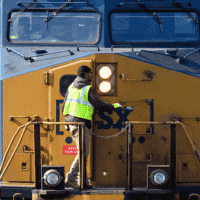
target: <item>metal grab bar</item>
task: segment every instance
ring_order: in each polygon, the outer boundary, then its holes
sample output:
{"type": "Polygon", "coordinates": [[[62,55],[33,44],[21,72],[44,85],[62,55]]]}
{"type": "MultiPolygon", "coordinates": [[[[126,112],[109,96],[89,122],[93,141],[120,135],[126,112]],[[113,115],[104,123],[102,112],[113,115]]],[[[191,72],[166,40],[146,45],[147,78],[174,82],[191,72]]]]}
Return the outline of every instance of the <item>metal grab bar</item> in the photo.
{"type": "Polygon", "coordinates": [[[100,50],[99,46],[95,45],[88,45],[86,46],[80,45],[77,46],[77,51],[81,50],[80,49],[80,47],[84,47],[85,48],[90,47],[94,47],[95,48],[96,46],[99,52],[100,50]]]}
{"type": "Polygon", "coordinates": [[[14,139],[18,133],[19,130],[23,127],[24,127],[24,129],[16,146],[9,160],[2,173],[1,172],[0,181],[1,181],[4,175],[7,170],[7,169],[11,162],[21,142],[24,135],[26,129],[28,125],[29,125],[33,122],[30,122],[26,124],[19,127],[17,131],[11,141],[7,149],[5,154],[0,168],[0,172],[2,171],[3,165],[4,163],[9,150],[14,140],[14,139]]]}
{"type": "Polygon", "coordinates": [[[153,74],[151,73],[148,74],[148,79],[127,79],[125,78],[125,74],[121,73],[120,76],[120,78],[124,81],[152,81],[153,77],[153,74]]]}
{"type": "Polygon", "coordinates": [[[151,125],[156,124],[177,124],[181,125],[185,132],[188,138],[195,153],[198,157],[198,158],[200,162],[200,155],[199,155],[197,150],[196,149],[194,144],[190,136],[191,134],[191,132],[189,128],[185,126],[182,122],[178,121],[172,121],[160,122],[144,121],[131,121],[128,123],[135,124],[153,124],[151,125]]]}
{"type": "Polygon", "coordinates": [[[84,127],[84,122],[30,122],[23,125],[18,128],[9,145],[4,155],[2,163],[0,167],[0,173],[2,170],[4,171],[1,173],[0,180],[1,181],[3,177],[17,150],[21,142],[26,130],[28,125],[34,125],[34,139],[35,159],[35,166],[36,174],[35,172],[36,178],[35,176],[36,189],[41,189],[41,170],[40,151],[40,124],[60,125],[78,125],[79,135],[79,143],[80,141],[79,148],[79,158],[80,164],[79,168],[80,174],[80,186],[81,190],[86,188],[86,171],[85,152],[85,146],[84,127]],[[13,142],[19,131],[19,130],[24,127],[24,129],[16,146],[5,168],[3,169],[4,162],[13,142]],[[81,127],[82,129],[82,134],[81,131],[81,127]]]}
{"type": "Polygon", "coordinates": [[[132,155],[133,157],[132,150],[132,131],[131,133],[132,128],[131,125],[134,124],[168,124],[170,125],[170,129],[171,135],[170,133],[171,138],[170,147],[170,171],[171,189],[176,189],[176,183],[175,185],[176,179],[176,125],[181,125],[185,131],[188,138],[191,144],[194,151],[198,157],[200,162],[200,156],[197,151],[192,140],[188,131],[190,132],[190,130],[182,123],[178,121],[171,121],[161,122],[141,121],[128,121],[130,122],[125,122],[128,126],[129,127],[127,133],[127,190],[131,190],[132,188],[132,155]]]}
{"type": "Polygon", "coordinates": [[[22,200],[25,200],[25,198],[23,194],[21,193],[15,193],[13,196],[13,200],[17,199],[16,198],[16,196],[21,196],[22,198],[22,200]]]}
{"type": "Polygon", "coordinates": [[[132,148],[132,127],[130,123],[129,122],[125,122],[128,123],[127,136],[127,183],[126,187],[127,185],[127,190],[131,190],[132,188],[132,155],[133,157],[132,148]]]}
{"type": "MultiPolygon", "coordinates": [[[[84,126],[84,122],[30,122],[26,124],[19,127],[16,133],[12,139],[14,139],[21,128],[24,127],[23,133],[22,133],[19,141],[10,159],[9,160],[7,165],[1,175],[0,180],[2,179],[6,171],[8,166],[17,150],[17,149],[21,142],[23,136],[28,125],[34,124],[34,136],[35,142],[34,140],[35,148],[35,169],[39,169],[37,173],[35,174],[40,176],[41,166],[40,159],[38,161],[37,158],[40,158],[40,145],[40,124],[59,125],[78,125],[79,141],[79,157],[80,185],[80,189],[86,189],[86,154],[85,147],[84,126]]],[[[178,121],[157,122],[147,121],[131,121],[125,123],[128,125],[127,136],[127,190],[132,189],[132,134],[131,130],[132,130],[131,124],[168,124],[171,126],[170,131],[171,129],[171,133],[170,156],[170,168],[171,173],[170,174],[171,178],[170,179],[172,180],[171,189],[177,188],[176,187],[175,183],[176,163],[176,125],[178,124],[182,126],[186,133],[191,144],[193,149],[199,158],[200,158],[198,153],[191,138],[189,134],[190,130],[182,123],[178,121]]],[[[4,160],[9,150],[13,140],[12,140],[7,150],[5,155],[1,166],[1,171],[2,169],[4,160]]],[[[37,185],[36,189],[40,189],[40,182],[41,180],[36,176],[37,177],[36,181],[37,185]]]]}
{"type": "Polygon", "coordinates": [[[34,122],[32,123],[41,124],[54,125],[84,125],[84,122],[34,122]]]}

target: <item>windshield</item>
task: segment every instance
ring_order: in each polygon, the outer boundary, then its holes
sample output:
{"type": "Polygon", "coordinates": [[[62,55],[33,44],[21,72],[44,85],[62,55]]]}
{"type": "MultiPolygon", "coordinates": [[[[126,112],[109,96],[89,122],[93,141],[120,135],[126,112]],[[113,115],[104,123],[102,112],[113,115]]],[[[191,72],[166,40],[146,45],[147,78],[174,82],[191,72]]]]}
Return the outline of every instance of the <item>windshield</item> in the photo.
{"type": "Polygon", "coordinates": [[[48,22],[44,22],[47,16],[51,16],[53,12],[24,12],[19,15],[18,16],[18,12],[13,12],[11,15],[12,22],[10,24],[9,38],[11,42],[16,43],[26,42],[31,43],[57,43],[80,44],[93,44],[97,43],[99,39],[99,35],[100,23],[99,15],[95,13],[77,12],[79,13],[71,12],[61,12],[54,17],[48,22]]]}
{"type": "Polygon", "coordinates": [[[113,41],[117,43],[130,42],[130,43],[137,42],[195,42],[199,40],[199,27],[197,23],[198,21],[198,15],[193,12],[184,13],[178,12],[162,12],[146,13],[142,12],[138,13],[115,13],[111,14],[111,36],[113,41]]]}

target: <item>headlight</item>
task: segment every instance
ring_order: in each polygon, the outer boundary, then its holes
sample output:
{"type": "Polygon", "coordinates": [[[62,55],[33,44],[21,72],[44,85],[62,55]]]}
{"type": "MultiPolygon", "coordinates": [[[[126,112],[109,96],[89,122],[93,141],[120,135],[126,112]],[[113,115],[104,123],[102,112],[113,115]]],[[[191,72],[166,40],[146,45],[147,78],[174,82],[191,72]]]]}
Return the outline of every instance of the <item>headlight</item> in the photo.
{"type": "Polygon", "coordinates": [[[151,174],[150,177],[151,181],[154,185],[161,186],[167,183],[168,179],[168,175],[167,174],[164,170],[160,169],[156,169],[158,170],[154,170],[151,174]]]}
{"type": "Polygon", "coordinates": [[[95,78],[96,84],[97,92],[102,95],[116,95],[116,80],[115,82],[116,76],[116,64],[98,64],[96,68],[96,80],[95,78]]]}
{"type": "Polygon", "coordinates": [[[154,181],[158,184],[163,184],[165,182],[166,178],[164,174],[162,173],[156,173],[154,176],[154,181]]]}
{"type": "Polygon", "coordinates": [[[112,71],[110,67],[108,66],[103,66],[101,69],[100,67],[99,74],[102,79],[106,79],[110,78],[111,74],[112,76],[112,71]]]}
{"type": "Polygon", "coordinates": [[[99,90],[103,93],[106,93],[110,91],[111,89],[111,83],[107,81],[102,81],[104,82],[101,82],[99,86],[99,90]]]}
{"type": "Polygon", "coordinates": [[[52,170],[45,171],[47,172],[45,173],[43,178],[44,182],[47,186],[54,187],[60,184],[60,183],[62,179],[61,175],[60,174],[57,170],[52,169],[52,170]]]}

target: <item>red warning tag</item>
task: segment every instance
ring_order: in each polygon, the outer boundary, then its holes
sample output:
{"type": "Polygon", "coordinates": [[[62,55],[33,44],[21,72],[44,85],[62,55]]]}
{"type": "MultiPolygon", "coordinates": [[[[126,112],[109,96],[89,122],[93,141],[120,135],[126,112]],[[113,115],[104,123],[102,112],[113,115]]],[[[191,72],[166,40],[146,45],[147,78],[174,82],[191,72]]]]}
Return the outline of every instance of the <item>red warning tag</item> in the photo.
{"type": "Polygon", "coordinates": [[[77,155],[78,154],[78,150],[76,146],[63,146],[63,154],[77,155]]]}

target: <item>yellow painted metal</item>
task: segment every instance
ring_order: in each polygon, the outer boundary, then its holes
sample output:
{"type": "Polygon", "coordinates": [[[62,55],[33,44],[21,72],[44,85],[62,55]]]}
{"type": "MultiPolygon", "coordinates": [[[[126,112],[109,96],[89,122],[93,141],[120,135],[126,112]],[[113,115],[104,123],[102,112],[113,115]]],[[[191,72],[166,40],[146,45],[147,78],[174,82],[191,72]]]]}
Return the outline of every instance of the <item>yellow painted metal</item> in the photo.
{"type": "MultiPolygon", "coordinates": [[[[128,116],[128,120],[133,121],[145,121],[149,120],[149,114],[144,114],[141,112],[137,112],[137,109],[144,112],[145,106],[141,104],[138,109],[136,104],[134,106],[133,102],[148,99],[154,99],[154,121],[164,121],[171,120],[178,117],[197,117],[200,113],[200,108],[198,103],[200,82],[199,78],[195,77],[172,70],[157,66],[118,55],[107,55],[99,54],[95,56],[96,63],[100,60],[105,63],[116,62],[118,69],[118,75],[117,73],[118,83],[117,98],[113,97],[103,97],[101,98],[110,103],[116,102],[120,102],[124,103],[123,106],[132,106],[136,109],[128,116]],[[147,78],[145,74],[148,72],[154,73],[152,81],[126,81],[118,76],[123,73],[126,79],[133,79],[142,80],[147,78]]],[[[126,164],[125,159],[118,159],[121,154],[125,157],[125,134],[121,134],[120,136],[110,139],[95,138],[95,158],[93,166],[95,170],[94,175],[94,185],[107,187],[112,186],[121,187],[126,185],[126,164]],[[106,176],[102,175],[104,171],[108,172],[106,176]]],[[[135,135],[135,142],[133,145],[133,161],[142,155],[138,161],[133,163],[133,187],[146,187],[146,174],[148,162],[145,162],[144,157],[152,154],[152,159],[151,164],[169,164],[169,151],[170,131],[168,125],[161,124],[163,125],[154,125],[154,135],[143,135],[146,141],[142,144],[138,142],[139,138],[142,134],[135,135]]],[[[177,157],[186,153],[194,155],[196,166],[200,167],[199,162],[194,152],[191,144],[182,126],[177,126],[177,157]]],[[[198,149],[200,146],[200,138],[198,132],[200,126],[199,122],[194,119],[183,119],[183,123],[187,125],[191,131],[190,137],[195,143],[198,149]]],[[[96,134],[108,136],[120,131],[117,129],[110,129],[106,130],[98,129],[96,125],[95,130],[96,134]]],[[[119,118],[115,113],[111,115],[107,113],[106,115],[112,118],[114,124],[119,118]]],[[[177,169],[177,181],[184,182],[184,178],[179,175],[178,167],[177,169]]],[[[134,125],[133,131],[139,127],[145,125],[134,125]]],[[[195,180],[200,181],[200,175],[197,175],[195,180]]],[[[100,120],[96,114],[96,121],[100,120]]],[[[195,181],[190,178],[190,182],[195,181]]],[[[179,163],[177,158],[177,167],[179,163]]],[[[104,121],[104,125],[108,122],[104,121]]],[[[194,172],[190,171],[192,175],[194,172]]]]}
{"type": "Polygon", "coordinates": [[[33,180],[31,180],[31,171],[30,167],[31,161],[30,163],[32,155],[30,154],[17,153],[12,160],[12,165],[10,166],[5,174],[4,178],[6,178],[3,180],[10,182],[16,182],[20,180],[18,180],[18,176],[16,176],[16,174],[20,176],[21,178],[21,182],[33,182],[33,180]]]}
{"type": "Polygon", "coordinates": [[[97,194],[93,194],[91,195],[71,195],[67,198],[64,198],[64,200],[124,200],[124,195],[122,194],[100,194],[102,195],[97,194]]]}
{"type": "MultiPolygon", "coordinates": [[[[50,72],[48,77],[49,85],[44,82],[44,73],[54,68],[61,67],[59,66],[54,66],[48,68],[35,71],[10,78],[3,80],[3,147],[3,154],[5,155],[6,150],[11,140],[18,128],[22,125],[27,123],[27,118],[15,118],[15,116],[25,116],[30,118],[30,120],[36,119],[44,122],[47,117],[49,121],[56,121],[55,112],[54,114],[54,118],[49,118],[50,112],[49,113],[50,105],[49,88],[53,86],[54,82],[54,74],[50,72]],[[10,120],[10,116],[13,116],[12,120],[10,120]]],[[[62,151],[62,146],[60,152],[56,151],[56,154],[52,156],[49,151],[49,147],[51,142],[58,139],[52,136],[51,131],[46,131],[46,125],[42,125],[40,129],[41,143],[41,156],[42,164],[47,165],[56,157],[61,154],[59,163],[61,163],[69,168],[69,160],[73,161],[74,157],[72,154],[67,157],[72,159],[66,159],[66,163],[63,162],[62,151]]],[[[27,129],[20,145],[16,153],[26,153],[22,150],[24,145],[28,147],[29,151],[34,151],[34,145],[33,128],[32,126],[27,129]]],[[[15,184],[17,185],[21,185],[21,181],[28,178],[23,177],[21,173],[15,173],[15,182],[4,179],[3,181],[5,185],[11,185],[15,184]]],[[[30,161],[30,177],[31,182],[23,183],[23,185],[28,185],[35,180],[34,159],[34,153],[30,161]]],[[[20,130],[14,140],[8,152],[10,156],[14,150],[22,132],[22,130],[20,130]]],[[[16,167],[15,162],[11,162],[9,168],[17,168],[17,169],[21,167],[20,162],[16,167]]],[[[59,87],[56,89],[59,94],[56,99],[64,99],[59,92],[59,87]]],[[[3,166],[3,170],[11,157],[8,156],[3,166]]],[[[65,141],[66,135],[61,137],[57,140],[61,141],[65,141]]],[[[66,67],[64,73],[63,71],[63,75],[67,73],[72,73],[66,67]]],[[[11,177],[10,173],[6,172],[5,176],[11,177]]],[[[62,115],[61,121],[64,121],[64,117],[62,115]]],[[[74,74],[77,74],[77,70],[74,70],[74,74]]],[[[56,106],[54,101],[54,103],[51,107],[56,106]]],[[[58,86],[58,82],[54,85],[58,86]]],[[[55,166],[59,164],[55,162],[55,166]]],[[[56,145],[60,146],[58,142],[56,145]]],[[[71,137],[70,133],[67,134],[71,137]]]]}
{"type": "MultiPolygon", "coordinates": [[[[48,91],[48,87],[43,82],[43,70],[39,71],[36,71],[29,73],[10,78],[3,81],[3,144],[3,152],[4,154],[14,134],[18,128],[20,126],[27,123],[27,118],[14,118],[11,122],[9,116],[29,116],[33,121],[33,116],[38,114],[40,118],[47,117],[48,91]]],[[[17,151],[18,154],[23,154],[23,146],[26,145],[30,151],[34,150],[33,126],[29,126],[26,131],[21,143],[17,151]]],[[[48,132],[41,127],[41,145],[43,148],[41,154],[45,156],[45,163],[47,163],[48,150],[47,143],[48,132]]],[[[35,178],[34,167],[34,156],[31,156],[30,161],[30,182],[34,182],[35,178]]],[[[23,177],[21,173],[15,173],[15,184],[17,184],[27,178],[25,174],[23,177]]],[[[20,131],[17,135],[9,151],[10,155],[12,153],[18,141],[22,131],[20,131]]],[[[9,168],[20,169],[22,163],[11,162],[9,168]]],[[[5,176],[9,177],[12,175],[7,172],[5,176]]],[[[8,178],[2,181],[10,181],[8,178]]],[[[9,156],[5,163],[6,166],[9,156]]],[[[14,184],[11,181],[10,184],[14,184]]],[[[23,184],[26,185],[26,183],[23,184]]]]}
{"type": "Polygon", "coordinates": [[[198,160],[196,156],[197,155],[191,154],[182,154],[178,156],[178,160],[179,164],[178,166],[179,176],[179,180],[177,181],[184,182],[191,182],[192,179],[192,182],[199,182],[199,177],[196,172],[199,170],[198,165],[198,160]]]}
{"type": "MultiPolygon", "coordinates": [[[[9,116],[29,116],[32,120],[34,115],[39,116],[39,120],[44,121],[56,121],[56,100],[64,100],[59,91],[59,82],[61,77],[66,74],[77,74],[77,70],[80,65],[87,65],[92,68],[94,78],[96,63],[116,63],[116,78],[117,90],[115,95],[111,96],[98,95],[108,103],[116,103],[118,102],[127,107],[131,106],[135,108],[127,117],[129,121],[149,121],[151,112],[147,99],[154,99],[154,104],[153,109],[155,121],[170,121],[174,119],[182,118],[182,123],[186,125],[190,130],[190,136],[197,149],[200,149],[200,137],[199,132],[200,126],[200,122],[197,120],[200,114],[200,108],[199,104],[200,94],[200,79],[190,75],[136,60],[117,54],[96,54],[90,56],[69,62],[3,80],[3,150],[4,154],[12,138],[18,127],[28,122],[26,118],[13,118],[12,122],[9,116]],[[153,75],[152,81],[125,81],[132,79],[141,80],[148,79],[147,75],[150,71],[153,75]],[[43,82],[44,76],[44,72],[48,72],[48,76],[43,82]],[[124,74],[124,79],[119,75],[124,74]]],[[[112,187],[125,187],[126,183],[126,133],[123,133],[114,138],[107,139],[91,136],[90,154],[91,158],[88,163],[87,172],[92,179],[93,186],[112,187]]],[[[169,165],[170,128],[165,124],[160,124],[154,125],[154,134],[147,134],[151,125],[143,124],[141,125],[134,125],[133,132],[135,141],[133,145],[133,187],[146,187],[147,171],[147,165],[169,165]],[[144,137],[145,143],[139,143],[139,137],[144,137]]],[[[60,165],[65,165],[65,171],[67,173],[76,155],[63,155],[62,149],[64,145],[70,145],[75,146],[75,143],[67,144],[65,141],[66,137],[71,137],[70,132],[65,130],[63,125],[60,126],[60,131],[64,135],[56,135],[56,125],[48,131],[44,128],[48,127],[44,125],[40,128],[41,136],[41,156],[43,156],[43,164],[60,165]]],[[[177,182],[200,182],[200,174],[196,172],[200,167],[199,162],[194,152],[194,149],[183,127],[177,124],[177,182]],[[187,170],[185,163],[187,163],[187,170]]],[[[33,138],[33,127],[29,127],[26,132],[20,145],[16,155],[5,176],[4,184],[19,184],[25,180],[27,185],[34,181],[34,154],[31,152],[30,163],[30,171],[29,178],[21,174],[26,172],[15,173],[15,179],[11,179],[12,169],[20,170],[21,162],[17,163],[17,159],[22,159],[30,154],[23,152],[23,146],[26,145],[30,151],[34,151],[33,138]]],[[[108,136],[119,132],[120,128],[98,129],[97,121],[102,121],[105,125],[107,122],[99,117],[96,111],[94,117],[92,131],[99,135],[108,136]]],[[[105,111],[105,115],[111,117],[114,125],[120,119],[116,112],[109,114],[105,111]]],[[[13,152],[22,131],[20,131],[9,151],[9,155],[13,152]]],[[[60,122],[65,120],[59,104],[60,122]]],[[[84,198],[98,198],[98,194],[89,196],[85,195],[84,198]]],[[[92,85],[96,88],[96,83],[93,79],[92,85]]],[[[77,199],[83,197],[77,195],[77,199]]]]}

